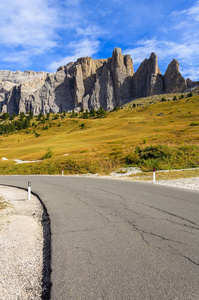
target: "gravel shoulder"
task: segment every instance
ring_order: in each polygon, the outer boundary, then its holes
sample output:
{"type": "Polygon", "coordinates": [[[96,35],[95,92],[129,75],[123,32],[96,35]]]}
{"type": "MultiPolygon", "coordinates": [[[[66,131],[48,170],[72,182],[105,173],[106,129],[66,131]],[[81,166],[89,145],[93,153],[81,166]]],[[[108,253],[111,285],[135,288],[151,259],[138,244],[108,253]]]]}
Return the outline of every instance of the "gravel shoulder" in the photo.
{"type": "Polygon", "coordinates": [[[174,180],[163,180],[157,181],[157,184],[171,186],[181,188],[196,190],[199,190],[199,177],[195,177],[197,178],[185,178],[174,180]]]}
{"type": "MultiPolygon", "coordinates": [[[[4,208],[0,208],[0,267],[1,271],[0,276],[0,291],[1,299],[11,300],[16,299],[22,300],[35,299],[42,299],[42,282],[43,260],[43,246],[44,248],[42,221],[43,208],[37,197],[31,195],[31,200],[27,200],[27,192],[20,189],[4,186],[0,186],[0,203],[3,203],[4,208]]],[[[160,184],[170,186],[189,189],[199,190],[199,177],[195,178],[172,180],[167,180],[157,181],[156,184],[160,184]]],[[[114,176],[107,176],[107,178],[114,178],[114,176]]],[[[125,179],[121,178],[115,177],[115,179],[125,179]]]]}
{"type": "Polygon", "coordinates": [[[0,193],[1,203],[4,202],[4,208],[0,210],[0,267],[1,271],[0,276],[0,291],[1,299],[11,300],[16,299],[42,299],[42,281],[43,259],[43,230],[41,222],[42,218],[43,208],[38,199],[32,195],[31,200],[27,200],[27,192],[23,190],[4,186],[0,186],[0,193]]]}

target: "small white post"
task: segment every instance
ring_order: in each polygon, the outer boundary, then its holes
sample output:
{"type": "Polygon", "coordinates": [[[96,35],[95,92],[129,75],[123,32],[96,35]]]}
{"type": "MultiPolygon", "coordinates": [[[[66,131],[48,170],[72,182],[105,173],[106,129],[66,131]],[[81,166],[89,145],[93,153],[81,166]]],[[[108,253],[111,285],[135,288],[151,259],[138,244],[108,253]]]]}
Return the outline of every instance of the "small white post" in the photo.
{"type": "Polygon", "coordinates": [[[31,182],[28,182],[28,200],[32,199],[31,198],[31,182]]]}
{"type": "Polygon", "coordinates": [[[62,176],[64,176],[64,170],[62,168],[62,176]]]}
{"type": "Polygon", "coordinates": [[[153,183],[155,183],[155,166],[153,169],[153,183]]]}

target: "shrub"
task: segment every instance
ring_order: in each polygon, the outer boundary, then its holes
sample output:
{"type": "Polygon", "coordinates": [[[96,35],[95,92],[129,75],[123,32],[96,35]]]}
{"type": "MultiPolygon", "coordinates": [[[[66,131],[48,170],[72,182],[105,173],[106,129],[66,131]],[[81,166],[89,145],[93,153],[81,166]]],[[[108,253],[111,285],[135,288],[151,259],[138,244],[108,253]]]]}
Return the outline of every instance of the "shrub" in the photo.
{"type": "Polygon", "coordinates": [[[57,113],[55,116],[54,114],[53,120],[55,120],[59,119],[59,115],[57,113]]]}
{"type": "Polygon", "coordinates": [[[47,113],[46,118],[47,121],[50,121],[50,113],[47,113]]]}
{"type": "Polygon", "coordinates": [[[48,148],[46,154],[41,158],[43,159],[47,159],[53,157],[54,154],[50,148],[48,148]]]}
{"type": "Polygon", "coordinates": [[[23,121],[25,117],[25,113],[23,112],[21,112],[20,115],[20,121],[23,121]]]}
{"type": "Polygon", "coordinates": [[[90,116],[93,117],[96,115],[95,109],[93,107],[90,112],[90,116]]]}
{"type": "Polygon", "coordinates": [[[147,139],[143,139],[143,144],[146,144],[147,143],[147,139]]]}
{"type": "Polygon", "coordinates": [[[136,153],[132,153],[128,154],[125,158],[125,163],[128,165],[134,165],[138,164],[138,163],[140,159],[138,154],[136,153]]]}
{"type": "Polygon", "coordinates": [[[106,116],[106,113],[105,108],[104,110],[101,106],[97,111],[98,112],[96,112],[98,117],[102,117],[106,116]]]}
{"type": "Polygon", "coordinates": [[[41,112],[37,117],[37,121],[41,121],[41,120],[43,116],[43,114],[41,112]]]}
{"type": "Polygon", "coordinates": [[[171,147],[164,145],[158,145],[154,146],[149,146],[142,149],[137,146],[133,154],[138,156],[137,163],[134,159],[134,156],[126,156],[126,163],[134,164],[134,163],[138,165],[143,171],[152,171],[154,166],[157,170],[161,169],[165,170],[172,169],[177,169],[190,168],[197,167],[199,163],[199,148],[196,146],[191,146],[171,147]]]}
{"type": "Polygon", "coordinates": [[[22,120],[22,128],[25,129],[29,127],[30,127],[30,120],[26,118],[23,122],[22,120]]]}
{"type": "Polygon", "coordinates": [[[70,118],[74,118],[75,116],[75,112],[73,108],[72,114],[71,112],[70,118]]]}
{"type": "Polygon", "coordinates": [[[2,117],[0,117],[4,120],[10,119],[8,118],[10,117],[9,113],[3,113],[2,117]]]}
{"type": "Polygon", "coordinates": [[[13,113],[10,118],[10,120],[14,120],[16,116],[16,113],[13,113]]]}
{"type": "Polygon", "coordinates": [[[163,99],[162,97],[161,102],[166,102],[167,101],[164,97],[163,99]]]}
{"type": "Polygon", "coordinates": [[[192,97],[193,95],[193,93],[191,92],[186,96],[188,97],[192,97]]]}
{"type": "Polygon", "coordinates": [[[45,124],[46,120],[45,116],[43,116],[41,120],[42,124],[45,124]]]}
{"type": "Polygon", "coordinates": [[[119,107],[114,107],[112,111],[115,112],[113,111],[117,111],[121,108],[119,107]]]}
{"type": "Polygon", "coordinates": [[[40,137],[38,136],[42,135],[36,132],[35,133],[35,137],[40,137]]]}
{"type": "Polygon", "coordinates": [[[192,126],[198,126],[199,124],[199,122],[193,122],[189,125],[192,126]]]}
{"type": "Polygon", "coordinates": [[[82,129],[86,128],[85,127],[85,124],[83,123],[78,126],[82,129]]]}
{"type": "Polygon", "coordinates": [[[33,119],[33,112],[31,111],[30,110],[29,115],[30,119],[33,119]]]}
{"type": "Polygon", "coordinates": [[[173,101],[176,101],[177,99],[177,97],[175,95],[173,98],[173,101]]]}
{"type": "Polygon", "coordinates": [[[148,146],[140,151],[139,155],[141,159],[147,160],[148,159],[158,159],[169,158],[171,154],[170,153],[169,147],[160,145],[156,145],[154,146],[148,146]]]}
{"type": "Polygon", "coordinates": [[[86,112],[84,112],[82,117],[85,119],[88,119],[89,117],[89,113],[87,109],[86,112]]]}

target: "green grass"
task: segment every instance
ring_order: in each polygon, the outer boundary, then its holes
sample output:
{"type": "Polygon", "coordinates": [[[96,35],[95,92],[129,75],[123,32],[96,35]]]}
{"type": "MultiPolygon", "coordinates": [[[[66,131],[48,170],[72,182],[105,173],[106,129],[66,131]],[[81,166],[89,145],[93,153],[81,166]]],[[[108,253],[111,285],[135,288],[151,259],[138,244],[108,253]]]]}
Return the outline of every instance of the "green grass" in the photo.
{"type": "MultiPolygon", "coordinates": [[[[160,169],[187,168],[199,166],[199,126],[190,126],[190,124],[198,122],[199,113],[198,109],[199,105],[199,95],[179,100],[171,101],[175,95],[178,100],[181,94],[167,94],[138,99],[128,104],[122,108],[106,114],[104,118],[95,117],[87,119],[83,119],[79,117],[70,118],[69,114],[64,115],[59,113],[58,119],[53,120],[53,115],[50,116],[50,120],[44,123],[37,121],[35,117],[31,122],[35,123],[36,127],[31,127],[28,131],[24,130],[10,134],[0,136],[0,158],[5,157],[9,159],[8,161],[0,161],[0,174],[61,174],[61,169],[64,169],[65,174],[73,174],[94,173],[107,174],[123,166],[132,164],[138,165],[145,171],[150,171],[154,164],[160,169]],[[165,151],[169,153],[169,157],[141,157],[141,152],[133,162],[127,161],[127,158],[135,155],[135,149],[139,146],[143,153],[147,147],[163,147],[165,151]],[[13,159],[31,160],[42,160],[40,162],[16,165],[13,159]],[[160,101],[164,97],[168,101],[160,101]]],[[[151,148],[153,153],[155,148],[151,148]]]]}
{"type": "Polygon", "coordinates": [[[148,146],[144,148],[136,147],[134,153],[131,153],[126,156],[126,164],[129,165],[138,166],[144,171],[152,171],[154,167],[158,170],[182,169],[195,168],[199,165],[199,146],[193,145],[176,146],[158,145],[154,145],[152,146],[148,146]]]}

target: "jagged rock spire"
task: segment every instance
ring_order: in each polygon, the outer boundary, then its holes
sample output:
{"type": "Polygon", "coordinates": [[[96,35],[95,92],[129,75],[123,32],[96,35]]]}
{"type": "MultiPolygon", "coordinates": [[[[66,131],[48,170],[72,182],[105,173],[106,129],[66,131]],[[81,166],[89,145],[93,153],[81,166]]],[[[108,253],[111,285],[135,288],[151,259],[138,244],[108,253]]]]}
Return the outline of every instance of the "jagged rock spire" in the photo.
{"type": "Polygon", "coordinates": [[[175,59],[173,59],[171,63],[169,65],[165,73],[164,78],[164,89],[166,93],[181,92],[185,91],[187,87],[187,83],[183,76],[180,74],[179,67],[179,62],[175,59]]]}
{"type": "Polygon", "coordinates": [[[163,92],[163,78],[161,74],[160,70],[158,66],[158,61],[157,57],[155,53],[151,53],[150,58],[143,61],[133,77],[133,94],[137,97],[149,96],[153,94],[159,94],[163,92]]]}
{"type": "Polygon", "coordinates": [[[53,112],[66,111],[74,109],[80,110],[82,106],[85,110],[93,108],[97,109],[101,106],[107,110],[111,110],[114,106],[120,106],[136,98],[165,93],[174,92],[181,92],[185,91],[187,87],[193,87],[195,83],[184,79],[179,70],[179,64],[176,59],[170,63],[164,76],[161,75],[156,54],[152,52],[149,59],[145,59],[134,74],[133,63],[130,55],[123,55],[121,48],[114,48],[111,58],[94,60],[90,57],[79,58],[76,62],[60,67],[55,74],[50,74],[31,72],[20,72],[0,71],[0,111],[12,113],[27,112],[32,110],[34,114],[53,112]]]}

